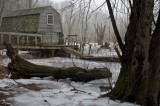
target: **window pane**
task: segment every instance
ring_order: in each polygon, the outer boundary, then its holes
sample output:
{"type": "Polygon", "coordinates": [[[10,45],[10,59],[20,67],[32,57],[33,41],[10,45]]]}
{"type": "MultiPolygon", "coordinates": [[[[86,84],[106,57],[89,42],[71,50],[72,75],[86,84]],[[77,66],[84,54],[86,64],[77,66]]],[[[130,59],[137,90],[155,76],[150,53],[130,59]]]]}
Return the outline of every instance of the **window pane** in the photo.
{"type": "Polygon", "coordinates": [[[48,20],[47,18],[47,24],[54,24],[54,18],[52,14],[51,15],[47,15],[48,20]]]}

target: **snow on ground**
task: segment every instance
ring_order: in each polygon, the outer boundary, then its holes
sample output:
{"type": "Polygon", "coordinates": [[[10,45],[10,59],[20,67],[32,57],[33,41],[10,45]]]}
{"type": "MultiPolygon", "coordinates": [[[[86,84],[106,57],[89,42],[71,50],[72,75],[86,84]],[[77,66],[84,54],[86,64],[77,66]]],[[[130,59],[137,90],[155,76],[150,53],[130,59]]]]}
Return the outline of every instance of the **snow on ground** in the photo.
{"type": "Polygon", "coordinates": [[[6,83],[6,86],[0,86],[0,90],[1,89],[7,86],[7,87],[11,87],[12,86],[14,90],[14,92],[18,92],[13,96],[8,98],[8,100],[12,105],[13,106],[138,106],[138,105],[127,103],[121,103],[118,101],[113,101],[106,97],[107,98],[98,98],[100,95],[104,93],[105,92],[100,92],[99,87],[97,86],[95,86],[89,83],[71,82],[60,82],[45,80],[40,80],[22,79],[16,80],[14,81],[10,79],[5,79],[2,81],[1,79],[0,82],[6,83]],[[75,91],[73,88],[73,87],[77,89],[75,91]]]}
{"type": "MultiPolygon", "coordinates": [[[[7,79],[0,80],[0,90],[3,89],[0,93],[4,93],[8,92],[11,96],[7,99],[12,105],[10,106],[138,106],[138,105],[127,103],[121,103],[118,101],[113,101],[106,97],[107,98],[98,98],[98,97],[107,92],[101,92],[99,87],[102,86],[106,86],[108,83],[108,79],[104,79],[92,81],[85,83],[66,81],[60,82],[48,80],[45,79],[53,79],[50,77],[46,78],[42,78],[20,79],[17,80],[7,79]]],[[[120,68],[120,64],[118,63],[107,62],[109,63],[101,62],[88,61],[72,58],[68,58],[52,57],[53,58],[39,59],[28,59],[26,60],[35,64],[56,67],[65,67],[63,68],[74,67],[74,64],[75,65],[79,67],[91,69],[96,68],[108,68],[112,73],[112,82],[114,83],[117,79],[119,72],[120,68]]],[[[109,51],[104,49],[97,51],[100,46],[96,45],[92,46],[91,55],[96,56],[116,56],[115,52],[112,47],[109,51]]],[[[10,61],[8,58],[3,60],[3,62],[6,66],[10,61]]],[[[85,47],[85,52],[87,53],[88,46],[85,47]]],[[[25,52],[18,52],[21,53],[27,53],[25,52]]]]}
{"type": "Polygon", "coordinates": [[[15,81],[11,79],[3,79],[1,80],[0,81],[0,88],[10,87],[10,86],[18,84],[16,83],[15,82],[15,81]]]}

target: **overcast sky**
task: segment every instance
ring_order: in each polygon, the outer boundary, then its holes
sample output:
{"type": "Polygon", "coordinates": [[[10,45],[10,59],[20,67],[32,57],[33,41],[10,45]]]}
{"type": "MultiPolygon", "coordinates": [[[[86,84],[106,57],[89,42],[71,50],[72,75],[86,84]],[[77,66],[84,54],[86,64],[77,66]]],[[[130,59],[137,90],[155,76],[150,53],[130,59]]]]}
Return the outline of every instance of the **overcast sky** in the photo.
{"type": "MultiPolygon", "coordinates": [[[[105,0],[93,0],[95,1],[97,5],[101,5],[105,0]]],[[[52,0],[51,1],[57,2],[68,1],[72,1],[70,0],[52,0]]]]}

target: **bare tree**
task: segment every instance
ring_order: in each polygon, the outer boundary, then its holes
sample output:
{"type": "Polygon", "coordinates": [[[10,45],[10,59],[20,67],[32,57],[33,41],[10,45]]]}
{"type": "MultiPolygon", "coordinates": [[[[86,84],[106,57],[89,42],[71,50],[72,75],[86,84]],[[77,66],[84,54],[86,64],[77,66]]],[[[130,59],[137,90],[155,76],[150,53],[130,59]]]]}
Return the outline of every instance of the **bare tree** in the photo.
{"type": "Polygon", "coordinates": [[[39,0],[26,0],[26,8],[32,8],[36,6],[39,0]]]}
{"type": "Polygon", "coordinates": [[[106,28],[106,25],[102,25],[102,22],[99,26],[98,22],[97,25],[95,23],[94,25],[97,37],[98,46],[99,45],[103,45],[103,41],[106,28]]]}
{"type": "Polygon", "coordinates": [[[1,27],[2,16],[5,6],[5,4],[7,0],[0,0],[0,25],[1,27]]]}

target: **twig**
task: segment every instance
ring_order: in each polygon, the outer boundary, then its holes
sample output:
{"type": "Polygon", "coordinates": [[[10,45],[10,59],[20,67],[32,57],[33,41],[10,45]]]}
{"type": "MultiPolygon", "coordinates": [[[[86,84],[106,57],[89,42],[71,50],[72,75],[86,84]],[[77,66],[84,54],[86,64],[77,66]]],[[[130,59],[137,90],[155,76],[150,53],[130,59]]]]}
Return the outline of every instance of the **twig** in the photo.
{"type": "Polygon", "coordinates": [[[73,91],[77,91],[85,93],[87,93],[87,92],[80,90],[79,90],[69,83],[67,82],[65,82],[73,88],[72,92],[73,91]]]}

